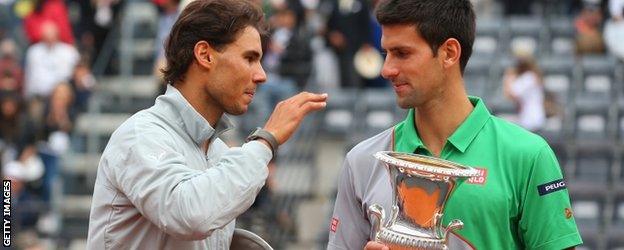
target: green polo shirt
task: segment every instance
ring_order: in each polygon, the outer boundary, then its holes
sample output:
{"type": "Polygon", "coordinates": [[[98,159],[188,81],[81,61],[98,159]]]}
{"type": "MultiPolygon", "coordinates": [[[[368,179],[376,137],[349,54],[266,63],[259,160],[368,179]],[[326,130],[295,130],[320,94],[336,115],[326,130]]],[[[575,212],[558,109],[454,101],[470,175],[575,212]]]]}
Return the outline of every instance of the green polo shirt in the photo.
{"type": "MultiPolygon", "coordinates": [[[[448,139],[441,152],[441,158],[480,169],[481,176],[461,180],[447,202],[443,218],[443,225],[447,225],[453,218],[463,220],[464,228],[456,233],[468,244],[478,249],[563,249],[581,244],[582,241],[570,208],[569,196],[556,157],[546,142],[540,137],[516,125],[491,115],[480,98],[469,97],[475,109],[448,139]]],[[[405,120],[395,126],[395,136],[394,151],[431,155],[419,137],[414,120],[414,110],[412,109],[405,120]]]]}

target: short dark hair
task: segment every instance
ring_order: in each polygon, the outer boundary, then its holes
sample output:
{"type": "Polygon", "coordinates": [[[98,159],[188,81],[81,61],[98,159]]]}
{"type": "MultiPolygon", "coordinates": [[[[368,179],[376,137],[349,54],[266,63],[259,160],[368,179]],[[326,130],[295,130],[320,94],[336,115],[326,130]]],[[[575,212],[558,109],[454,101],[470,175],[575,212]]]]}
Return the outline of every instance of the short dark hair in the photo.
{"type": "Polygon", "coordinates": [[[475,14],[472,5],[469,0],[382,0],[379,4],[376,10],[376,17],[381,25],[406,24],[410,24],[415,25],[417,30],[431,48],[434,54],[437,55],[437,50],[448,38],[454,38],[459,41],[461,48],[460,64],[461,72],[463,72],[470,57],[475,36],[475,14]]]}
{"type": "Polygon", "coordinates": [[[195,0],[189,4],[182,12],[173,26],[170,34],[165,44],[166,68],[162,70],[165,82],[172,84],[183,79],[190,65],[194,59],[194,47],[197,42],[202,41],[207,41],[216,51],[221,51],[228,45],[236,40],[244,28],[250,26],[256,29],[264,40],[268,34],[263,12],[257,5],[247,0],[195,0]]]}

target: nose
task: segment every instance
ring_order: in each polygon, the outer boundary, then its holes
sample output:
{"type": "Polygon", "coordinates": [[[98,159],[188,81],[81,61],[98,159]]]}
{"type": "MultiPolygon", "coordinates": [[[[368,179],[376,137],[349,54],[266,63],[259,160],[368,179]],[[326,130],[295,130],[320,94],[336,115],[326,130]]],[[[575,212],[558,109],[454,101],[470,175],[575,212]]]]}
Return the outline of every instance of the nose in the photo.
{"type": "Polygon", "coordinates": [[[264,83],[267,79],[266,73],[265,72],[263,68],[260,64],[258,64],[259,66],[257,70],[253,73],[252,77],[252,81],[257,84],[259,84],[264,83]]]}
{"type": "Polygon", "coordinates": [[[381,73],[382,77],[386,79],[390,80],[397,76],[399,74],[399,70],[394,65],[391,61],[391,60],[386,59],[384,62],[381,73]]]}

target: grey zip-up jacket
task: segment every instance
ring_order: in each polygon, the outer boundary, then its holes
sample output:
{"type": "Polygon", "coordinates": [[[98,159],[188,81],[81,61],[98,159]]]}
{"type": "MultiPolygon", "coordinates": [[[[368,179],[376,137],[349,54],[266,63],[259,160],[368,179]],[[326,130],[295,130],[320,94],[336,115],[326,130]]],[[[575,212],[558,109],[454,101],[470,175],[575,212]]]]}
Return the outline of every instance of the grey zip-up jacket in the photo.
{"type": "Polygon", "coordinates": [[[113,133],[99,163],[95,185],[90,217],[87,249],[173,249],[177,250],[208,249],[229,249],[236,218],[250,207],[268,175],[267,165],[272,157],[271,149],[259,142],[252,141],[239,147],[230,148],[216,136],[233,126],[225,114],[215,129],[192,107],[175,87],[169,86],[166,93],[156,99],[155,105],[134,115],[126,121],[113,133]],[[201,144],[207,140],[211,141],[207,154],[201,150],[201,144]]]}

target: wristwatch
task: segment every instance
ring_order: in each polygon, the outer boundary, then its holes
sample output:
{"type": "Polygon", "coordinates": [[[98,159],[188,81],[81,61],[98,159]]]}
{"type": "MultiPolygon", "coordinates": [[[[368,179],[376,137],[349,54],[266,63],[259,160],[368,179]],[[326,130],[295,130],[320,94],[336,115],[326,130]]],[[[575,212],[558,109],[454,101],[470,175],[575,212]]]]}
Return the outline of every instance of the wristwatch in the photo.
{"type": "Polygon", "coordinates": [[[261,127],[257,127],[246,139],[246,142],[253,141],[251,140],[263,139],[268,142],[271,148],[274,158],[276,155],[276,153],[279,145],[277,140],[271,133],[266,130],[262,129],[261,127]]]}

